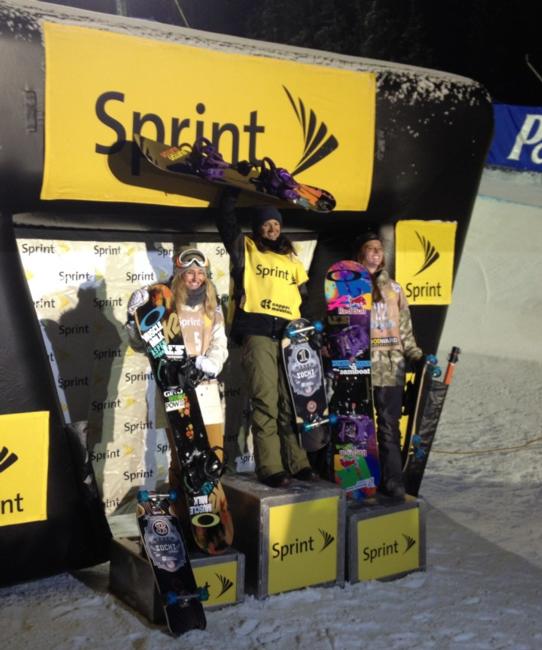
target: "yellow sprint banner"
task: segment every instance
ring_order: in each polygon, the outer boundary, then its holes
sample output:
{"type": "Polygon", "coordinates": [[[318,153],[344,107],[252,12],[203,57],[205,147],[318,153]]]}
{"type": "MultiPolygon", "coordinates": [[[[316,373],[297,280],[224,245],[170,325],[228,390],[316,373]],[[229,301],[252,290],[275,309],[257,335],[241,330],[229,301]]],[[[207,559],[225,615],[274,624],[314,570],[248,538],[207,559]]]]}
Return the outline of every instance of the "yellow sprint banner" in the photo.
{"type": "Polygon", "coordinates": [[[45,22],[45,161],[41,199],[91,200],[205,207],[212,196],[202,198],[201,183],[198,198],[180,195],[178,177],[145,169],[132,143],[134,132],[168,144],[191,143],[201,135],[215,142],[227,161],[271,157],[278,166],[287,168],[299,181],[327,189],[336,197],[338,210],[366,210],[372,182],[375,118],[375,75],[370,73],[202,48],[66,24],[45,22]]]}
{"type": "Polygon", "coordinates": [[[269,511],[269,531],[268,594],[278,593],[337,580],[337,549],[339,502],[338,496],[272,507],[269,511]]]}
{"type": "Polygon", "coordinates": [[[455,240],[457,223],[452,221],[438,221],[406,220],[397,222],[395,231],[396,249],[396,279],[404,289],[410,305],[447,305],[451,303],[452,293],[455,240]]]}
{"type": "Polygon", "coordinates": [[[222,606],[236,603],[238,595],[238,563],[236,559],[224,562],[200,565],[202,566],[192,566],[197,586],[208,585],[209,599],[203,602],[204,607],[209,607],[222,606]]]}
{"type": "Polygon", "coordinates": [[[420,568],[420,508],[411,508],[396,513],[359,520],[357,524],[358,554],[358,577],[359,581],[378,579],[408,572],[420,568]]]}
{"type": "Polygon", "coordinates": [[[47,489],[49,446],[49,412],[39,412],[0,415],[0,526],[4,526],[39,521],[47,519],[47,489]]]}

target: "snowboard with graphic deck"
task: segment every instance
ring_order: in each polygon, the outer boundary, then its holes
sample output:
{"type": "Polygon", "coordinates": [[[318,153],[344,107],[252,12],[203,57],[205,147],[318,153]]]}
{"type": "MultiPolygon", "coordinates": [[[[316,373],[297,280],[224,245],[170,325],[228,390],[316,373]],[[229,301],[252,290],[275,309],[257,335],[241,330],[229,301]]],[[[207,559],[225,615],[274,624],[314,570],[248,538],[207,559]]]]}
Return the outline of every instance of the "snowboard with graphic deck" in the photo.
{"type": "Polygon", "coordinates": [[[436,357],[430,355],[426,358],[422,368],[418,371],[420,378],[417,384],[418,388],[414,398],[411,402],[410,414],[407,424],[407,435],[403,449],[403,480],[406,492],[414,497],[418,495],[430,452],[436,433],[449,385],[451,384],[455,367],[459,357],[460,349],[454,346],[448,358],[448,365],[443,380],[438,380],[441,374],[436,357]]]}
{"type": "Polygon", "coordinates": [[[179,499],[176,509],[182,524],[189,530],[196,546],[203,551],[210,554],[224,553],[233,541],[233,524],[220,478],[223,470],[223,465],[214,448],[210,447],[195,389],[202,377],[201,373],[195,369],[192,358],[187,357],[177,313],[173,308],[173,297],[170,288],[162,283],[147,288],[149,299],[135,311],[135,323],[144,342],[146,351],[157,386],[163,398],[167,419],[175,441],[175,448],[171,453],[176,453],[181,467],[183,499],[179,499]]]}
{"type": "Polygon", "coordinates": [[[215,184],[233,187],[250,194],[256,194],[274,202],[320,212],[329,212],[334,209],[336,203],[334,197],[325,190],[297,182],[285,169],[277,167],[270,158],[264,157],[257,165],[244,160],[236,164],[227,163],[213,144],[205,138],[199,138],[192,144],[185,143],[178,146],[166,145],[134,133],[134,139],[144,157],[153,165],[163,171],[191,178],[195,178],[215,184]]]}
{"type": "Polygon", "coordinates": [[[292,321],[287,325],[281,342],[283,361],[296,421],[301,446],[309,452],[315,452],[325,447],[329,441],[329,421],[328,406],[325,388],[324,372],[320,350],[319,335],[324,326],[318,322],[313,324],[308,320],[301,318],[292,321]]]}
{"type": "Polygon", "coordinates": [[[208,597],[208,586],[197,587],[191,566],[183,533],[177,517],[171,512],[170,499],[176,499],[175,493],[163,494],[141,490],[138,494],[137,518],[142,544],[154,575],[155,584],[161,600],[168,629],[174,637],[193,629],[206,629],[206,619],[202,604],[208,597]]]}
{"type": "Polygon", "coordinates": [[[335,420],[331,427],[332,436],[331,463],[332,476],[337,484],[347,492],[347,496],[359,501],[374,497],[380,480],[380,469],[372,397],[370,347],[370,332],[372,297],[372,282],[369,272],[357,262],[346,260],[335,263],[328,269],[325,278],[325,295],[327,307],[326,324],[327,352],[329,356],[329,372],[331,376],[331,396],[329,402],[329,412],[335,420]]]}

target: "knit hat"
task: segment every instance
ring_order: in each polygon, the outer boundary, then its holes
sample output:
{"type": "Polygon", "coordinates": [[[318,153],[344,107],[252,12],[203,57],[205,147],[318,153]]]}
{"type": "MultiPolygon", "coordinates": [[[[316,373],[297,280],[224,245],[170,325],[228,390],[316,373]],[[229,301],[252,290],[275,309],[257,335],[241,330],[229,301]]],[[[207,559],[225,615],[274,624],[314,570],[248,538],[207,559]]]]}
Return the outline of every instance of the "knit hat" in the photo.
{"type": "Polygon", "coordinates": [[[369,241],[375,240],[382,241],[381,237],[379,235],[376,231],[372,230],[368,230],[363,232],[355,239],[354,246],[354,252],[357,256],[363,245],[369,241]]]}
{"type": "Polygon", "coordinates": [[[253,233],[257,234],[261,226],[267,221],[272,219],[277,220],[282,227],[282,215],[274,206],[258,206],[253,208],[252,209],[252,227],[253,233]]]}

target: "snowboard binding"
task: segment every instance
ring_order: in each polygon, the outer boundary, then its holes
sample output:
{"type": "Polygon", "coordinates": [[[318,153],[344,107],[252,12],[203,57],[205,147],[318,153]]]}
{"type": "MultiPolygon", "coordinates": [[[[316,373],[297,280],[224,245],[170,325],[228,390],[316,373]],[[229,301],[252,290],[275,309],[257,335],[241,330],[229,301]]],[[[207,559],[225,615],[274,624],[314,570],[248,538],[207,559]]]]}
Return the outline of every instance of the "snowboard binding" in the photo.
{"type": "Polygon", "coordinates": [[[369,337],[366,331],[359,325],[352,325],[337,333],[333,336],[334,342],[339,354],[340,358],[347,359],[354,359],[359,353],[368,349],[369,345],[369,337]]]}
{"type": "Polygon", "coordinates": [[[258,186],[262,191],[282,199],[294,201],[300,197],[296,189],[300,186],[286,169],[277,167],[272,159],[268,157],[264,157],[260,164],[259,176],[253,180],[253,183],[258,186]]]}
{"type": "Polygon", "coordinates": [[[189,463],[183,466],[183,481],[185,489],[192,494],[202,493],[205,494],[210,494],[218,482],[224,470],[224,465],[216,453],[219,447],[214,447],[192,456],[189,463]]]}
{"type": "Polygon", "coordinates": [[[197,173],[207,180],[213,181],[222,179],[224,175],[224,170],[232,166],[225,161],[217,149],[207,138],[202,137],[197,139],[192,146],[190,157],[190,162],[197,173]]]}

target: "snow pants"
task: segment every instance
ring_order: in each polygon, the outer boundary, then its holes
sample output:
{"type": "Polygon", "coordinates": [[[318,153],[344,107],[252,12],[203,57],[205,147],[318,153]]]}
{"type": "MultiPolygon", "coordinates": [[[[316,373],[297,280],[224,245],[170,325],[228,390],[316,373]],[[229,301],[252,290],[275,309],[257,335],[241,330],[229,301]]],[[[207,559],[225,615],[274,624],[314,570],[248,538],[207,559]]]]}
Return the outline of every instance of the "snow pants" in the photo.
{"type": "Polygon", "coordinates": [[[382,475],[382,484],[385,489],[392,485],[402,485],[402,464],[399,423],[401,416],[403,393],[403,386],[386,386],[380,387],[374,386],[373,391],[374,403],[377,416],[377,435],[379,447],[379,453],[382,475]]]}
{"type": "Polygon", "coordinates": [[[259,478],[264,479],[272,475],[286,470],[293,474],[309,466],[308,458],[305,450],[300,447],[295,429],[295,420],[285,373],[283,367],[280,341],[264,336],[245,336],[242,347],[242,364],[247,378],[248,390],[252,408],[251,420],[256,469],[259,478]]]}

